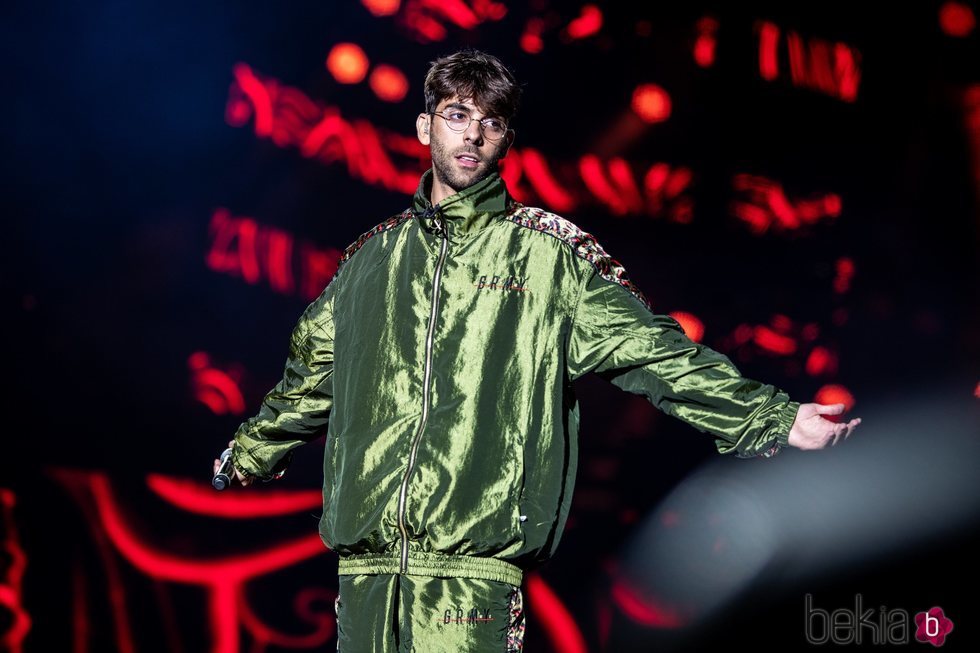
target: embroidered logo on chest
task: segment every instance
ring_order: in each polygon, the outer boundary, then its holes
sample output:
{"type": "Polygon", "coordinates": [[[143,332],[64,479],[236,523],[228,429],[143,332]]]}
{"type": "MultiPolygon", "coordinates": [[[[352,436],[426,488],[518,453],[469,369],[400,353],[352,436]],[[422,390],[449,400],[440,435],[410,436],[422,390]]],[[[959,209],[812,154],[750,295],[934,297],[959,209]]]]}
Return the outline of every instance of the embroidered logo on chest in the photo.
{"type": "Polygon", "coordinates": [[[482,275],[473,283],[478,291],[506,291],[529,292],[530,290],[527,286],[528,277],[522,277],[511,275],[482,275]]]}

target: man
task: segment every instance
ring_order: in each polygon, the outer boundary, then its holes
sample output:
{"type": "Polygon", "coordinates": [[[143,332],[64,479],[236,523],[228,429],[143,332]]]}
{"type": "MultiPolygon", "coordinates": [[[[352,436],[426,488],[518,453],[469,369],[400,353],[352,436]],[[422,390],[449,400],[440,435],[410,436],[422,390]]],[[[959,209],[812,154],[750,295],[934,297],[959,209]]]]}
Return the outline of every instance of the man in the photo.
{"type": "Polygon", "coordinates": [[[377,225],[345,250],[334,278],[304,313],[293,332],[283,380],[265,397],[257,415],[241,425],[233,442],[233,462],[242,485],[280,474],[296,447],[327,432],[320,535],[339,558],[338,645],[340,651],[496,652],[521,650],[524,621],[520,588],[524,572],[549,559],[556,549],[568,515],[576,472],[579,411],[571,382],[591,371],[715,437],[719,451],[742,457],[771,456],[784,445],[816,450],[849,435],[860,419],[837,425],[819,415],[842,413],[843,405],[798,404],[777,388],[744,378],[726,357],[688,339],[675,319],[655,313],[621,266],[591,236],[561,217],[512,199],[497,167],[516,137],[509,125],[519,105],[520,89],[510,71],[492,56],[468,49],[433,62],[425,81],[426,112],[417,116],[417,138],[431,149],[432,167],[423,174],[410,208],[377,225]]]}

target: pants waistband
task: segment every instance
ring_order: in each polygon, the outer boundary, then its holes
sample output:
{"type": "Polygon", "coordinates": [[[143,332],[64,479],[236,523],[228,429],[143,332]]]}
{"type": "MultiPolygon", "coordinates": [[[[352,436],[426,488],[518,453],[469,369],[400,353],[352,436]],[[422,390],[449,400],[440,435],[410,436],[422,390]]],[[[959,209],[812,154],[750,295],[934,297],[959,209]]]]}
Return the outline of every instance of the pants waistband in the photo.
{"type": "MultiPolygon", "coordinates": [[[[409,551],[406,574],[412,575],[469,578],[505,582],[518,587],[522,585],[523,571],[515,565],[495,558],[409,551]]],[[[382,574],[400,574],[400,555],[396,552],[385,554],[360,554],[341,557],[338,564],[339,575],[382,574]]]]}

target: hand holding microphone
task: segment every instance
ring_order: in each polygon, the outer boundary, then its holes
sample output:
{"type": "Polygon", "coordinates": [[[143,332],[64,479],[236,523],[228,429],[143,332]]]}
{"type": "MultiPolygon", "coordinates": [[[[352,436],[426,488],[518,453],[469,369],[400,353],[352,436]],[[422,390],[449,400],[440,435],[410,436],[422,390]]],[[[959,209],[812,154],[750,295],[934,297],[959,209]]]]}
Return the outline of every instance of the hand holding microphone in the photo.
{"type": "Polygon", "coordinates": [[[212,482],[213,487],[218,490],[222,490],[226,488],[236,480],[243,486],[247,486],[251,484],[254,479],[250,477],[243,476],[233,465],[231,455],[234,444],[234,439],[228,443],[228,448],[222,453],[220,458],[214,460],[213,470],[214,476],[212,482]]]}

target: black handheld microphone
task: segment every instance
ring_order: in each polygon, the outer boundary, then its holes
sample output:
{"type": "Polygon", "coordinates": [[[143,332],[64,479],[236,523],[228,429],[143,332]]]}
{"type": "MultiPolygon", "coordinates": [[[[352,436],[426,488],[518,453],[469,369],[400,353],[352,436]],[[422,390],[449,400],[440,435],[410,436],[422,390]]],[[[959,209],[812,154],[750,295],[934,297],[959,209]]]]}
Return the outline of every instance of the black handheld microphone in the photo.
{"type": "Polygon", "coordinates": [[[231,475],[234,474],[231,456],[232,452],[232,448],[228,448],[222,452],[220,459],[220,465],[212,480],[213,487],[218,490],[222,490],[228,487],[231,482],[231,475]]]}

